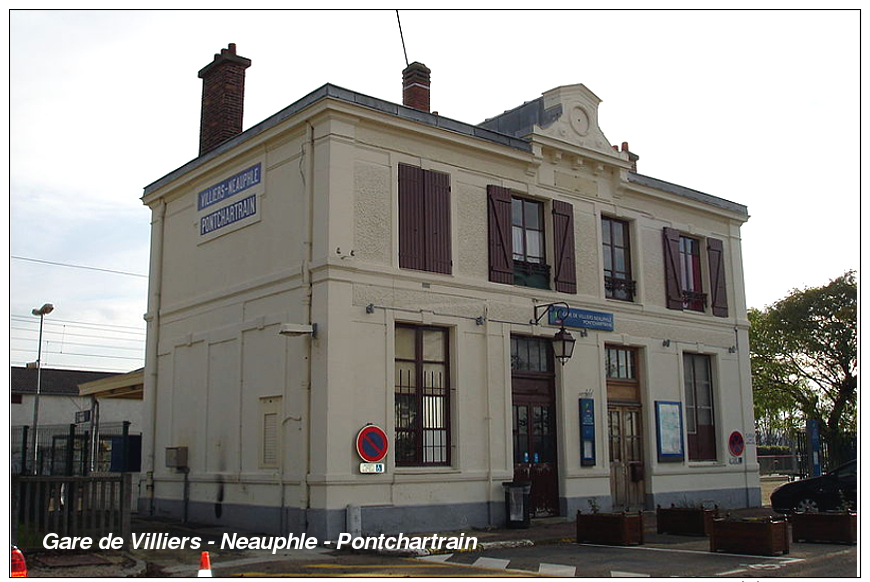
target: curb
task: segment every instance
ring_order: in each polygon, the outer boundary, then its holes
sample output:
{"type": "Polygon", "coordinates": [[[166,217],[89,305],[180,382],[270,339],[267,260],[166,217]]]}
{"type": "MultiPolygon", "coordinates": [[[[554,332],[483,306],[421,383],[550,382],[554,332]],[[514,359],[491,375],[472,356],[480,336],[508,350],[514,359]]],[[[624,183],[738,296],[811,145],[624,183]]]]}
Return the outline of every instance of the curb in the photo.
{"type": "Polygon", "coordinates": [[[147,572],[147,563],[144,561],[137,558],[130,553],[124,552],[124,556],[134,562],[134,565],[128,568],[122,570],[119,577],[128,578],[134,578],[145,577],[147,572]]]}

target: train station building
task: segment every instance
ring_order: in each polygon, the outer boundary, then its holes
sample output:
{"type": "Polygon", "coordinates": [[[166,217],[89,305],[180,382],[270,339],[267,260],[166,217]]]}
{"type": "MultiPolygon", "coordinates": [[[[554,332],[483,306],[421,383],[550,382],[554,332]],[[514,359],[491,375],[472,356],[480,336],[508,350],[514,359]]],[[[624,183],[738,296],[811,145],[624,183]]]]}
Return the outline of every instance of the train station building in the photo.
{"type": "Polygon", "coordinates": [[[579,509],[636,509],[691,503],[738,507],[760,505],[740,235],[749,210],[741,204],[642,174],[627,142],[614,147],[599,127],[599,98],[583,84],[559,86],[480,124],[465,123],[430,111],[430,70],[416,62],[403,71],[401,104],[327,84],[242,132],[245,70],[252,64],[230,45],[202,70],[203,100],[200,152],[196,158],[145,187],[143,201],[150,209],[152,230],[143,444],[142,511],[281,533],[300,532],[334,540],[354,517],[365,535],[504,525],[506,518],[503,482],[530,482],[533,515],[570,517],[579,509]]]}

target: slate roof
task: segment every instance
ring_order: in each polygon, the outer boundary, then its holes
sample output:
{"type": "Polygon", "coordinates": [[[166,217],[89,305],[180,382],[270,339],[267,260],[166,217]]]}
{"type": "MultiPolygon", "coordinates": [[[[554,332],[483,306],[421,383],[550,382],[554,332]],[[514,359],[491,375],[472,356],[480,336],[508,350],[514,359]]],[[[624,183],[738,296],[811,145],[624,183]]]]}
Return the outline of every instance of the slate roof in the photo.
{"type": "MultiPolygon", "coordinates": [[[[476,125],[463,122],[373,97],[327,83],[261,122],[228,140],[207,153],[194,159],[145,187],[143,197],[229,150],[275,126],[320,101],[329,98],[365,107],[401,118],[492,142],[526,152],[531,152],[531,142],[518,136],[528,133],[534,124],[546,127],[561,115],[561,106],[544,110],[542,96],[476,125]]],[[[635,183],[656,188],[697,201],[748,215],[748,210],[746,206],[681,186],[630,172],[629,180],[635,183]]]]}
{"type": "MultiPolygon", "coordinates": [[[[84,383],[118,375],[118,373],[42,368],[40,395],[62,395],[79,396],[78,385],[84,383]]],[[[37,380],[37,368],[11,367],[10,380],[11,393],[23,394],[35,393],[37,380]]]]}

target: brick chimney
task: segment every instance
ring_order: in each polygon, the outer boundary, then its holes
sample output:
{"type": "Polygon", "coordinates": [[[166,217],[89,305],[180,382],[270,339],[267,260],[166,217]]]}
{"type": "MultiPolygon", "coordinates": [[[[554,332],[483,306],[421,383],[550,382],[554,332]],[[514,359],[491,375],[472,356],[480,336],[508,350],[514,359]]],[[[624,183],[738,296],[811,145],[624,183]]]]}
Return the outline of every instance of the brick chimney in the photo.
{"type": "Polygon", "coordinates": [[[423,64],[418,62],[412,62],[403,72],[403,105],[427,112],[430,112],[430,69],[423,64]]]}
{"type": "Polygon", "coordinates": [[[251,60],[237,55],[235,43],[230,43],[227,49],[221,49],[220,54],[215,54],[213,61],[199,71],[198,77],[203,79],[200,142],[199,156],[209,152],[225,141],[241,133],[243,116],[245,71],[251,64],[251,60]]]}
{"type": "MultiPolygon", "coordinates": [[[[629,146],[628,142],[622,142],[621,147],[621,151],[627,153],[628,158],[632,165],[631,170],[632,172],[637,173],[637,161],[639,160],[639,156],[629,150],[629,146]]],[[[613,146],[615,150],[617,146],[613,146]]]]}

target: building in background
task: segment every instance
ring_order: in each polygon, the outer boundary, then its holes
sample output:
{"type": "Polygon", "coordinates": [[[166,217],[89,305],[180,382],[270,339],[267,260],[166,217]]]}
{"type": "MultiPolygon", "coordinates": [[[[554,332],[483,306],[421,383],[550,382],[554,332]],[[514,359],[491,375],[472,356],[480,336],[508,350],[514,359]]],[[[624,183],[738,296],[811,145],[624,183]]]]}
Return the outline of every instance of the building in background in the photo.
{"type": "MultiPolygon", "coordinates": [[[[136,463],[126,464],[126,471],[139,471],[143,407],[142,398],[143,369],[124,374],[79,370],[43,368],[40,389],[39,414],[39,470],[40,474],[81,475],[93,472],[125,470],[119,463],[117,446],[112,460],[113,443],[125,434],[132,438],[128,453],[136,463]]],[[[13,473],[32,472],[32,468],[21,463],[26,459],[29,464],[32,456],[22,454],[31,444],[30,438],[25,438],[32,426],[37,379],[37,368],[12,367],[10,371],[11,404],[10,409],[11,444],[11,465],[13,473]]]]}
{"type": "Polygon", "coordinates": [[[599,99],[583,85],[563,86],[476,126],[429,112],[429,69],[415,62],[404,71],[402,106],[327,84],[242,133],[245,60],[231,43],[204,70],[200,156],[144,188],[143,201],[152,212],[152,236],[145,387],[144,511],[283,533],[304,531],[324,539],[347,530],[347,518],[360,519],[363,533],[425,531],[505,523],[503,481],[529,481],[534,516],[571,516],[579,508],[653,508],[656,504],[706,502],[728,507],[760,505],[739,228],[749,218],[746,206],[637,173],[638,157],[625,144],[613,147],[598,126],[599,99]],[[577,342],[564,365],[554,357],[553,339],[563,327],[577,342]],[[388,437],[384,443],[368,425],[380,426],[388,437]]]}

